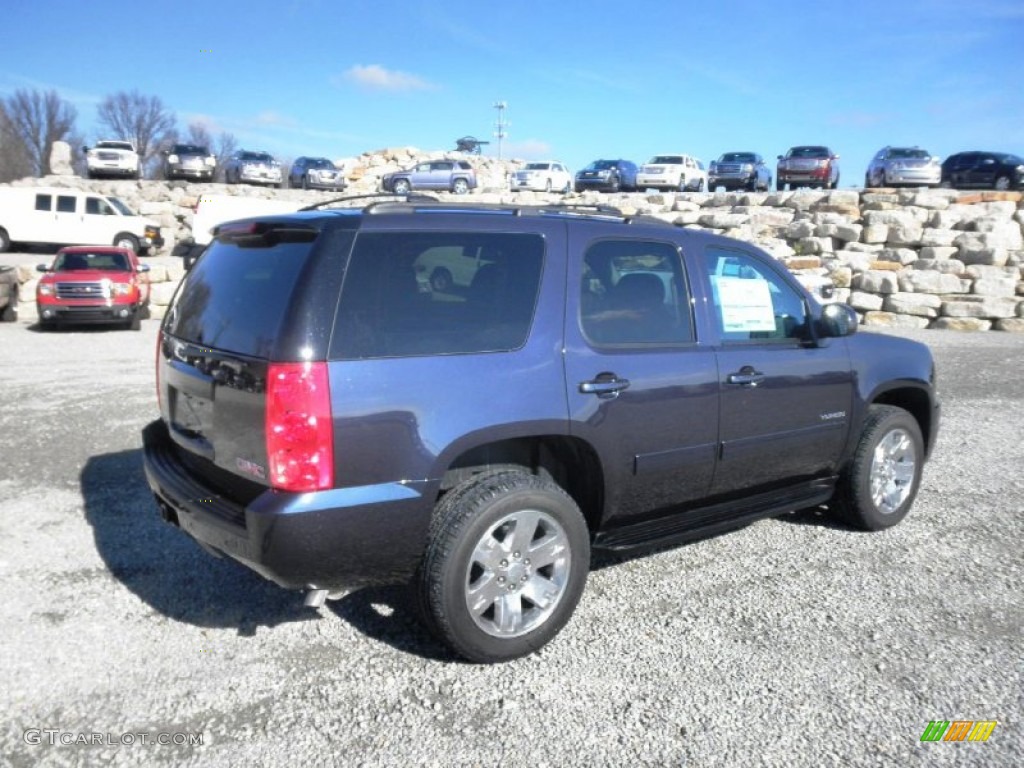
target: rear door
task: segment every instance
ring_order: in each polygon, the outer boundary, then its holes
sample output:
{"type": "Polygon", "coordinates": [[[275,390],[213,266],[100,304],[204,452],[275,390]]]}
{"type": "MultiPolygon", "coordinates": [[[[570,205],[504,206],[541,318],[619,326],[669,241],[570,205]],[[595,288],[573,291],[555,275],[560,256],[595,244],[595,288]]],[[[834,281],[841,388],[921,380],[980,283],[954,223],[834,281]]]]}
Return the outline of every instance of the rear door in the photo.
{"type": "MultiPolygon", "coordinates": [[[[265,227],[261,232],[240,231],[237,235],[220,236],[210,247],[210,252],[186,274],[164,326],[158,364],[161,411],[173,439],[195,470],[216,487],[230,475],[266,486],[269,482],[264,426],[266,406],[265,397],[269,360],[301,361],[303,346],[292,339],[296,336],[311,338],[308,327],[329,324],[334,305],[318,306],[293,318],[293,295],[308,278],[306,266],[318,232],[314,229],[265,227]]],[[[316,343],[309,341],[310,357],[316,343]]]]}
{"type": "Polygon", "coordinates": [[[718,425],[717,369],[714,351],[696,340],[689,283],[679,248],[670,241],[608,238],[589,239],[577,229],[570,233],[569,253],[582,255],[571,260],[568,281],[565,341],[566,390],[573,433],[597,448],[605,468],[606,514],[614,526],[636,521],[636,516],[704,497],[708,493],[714,468],[718,425]]]}
{"type": "Polygon", "coordinates": [[[817,347],[808,344],[810,316],[804,295],[767,259],[742,249],[708,244],[702,253],[701,278],[719,339],[717,353],[721,415],[719,458],[713,485],[714,494],[755,490],[828,475],[835,471],[848,434],[853,394],[853,377],[845,341],[837,338],[817,347]]]}
{"type": "Polygon", "coordinates": [[[55,195],[53,222],[51,227],[39,241],[66,244],[71,243],[80,244],[98,244],[84,239],[80,220],[83,214],[84,197],[76,194],[59,194],[55,195]]]}
{"type": "Polygon", "coordinates": [[[973,163],[966,171],[966,175],[968,184],[973,187],[993,187],[997,173],[998,165],[997,159],[994,154],[984,153],[976,156],[973,163]]]}

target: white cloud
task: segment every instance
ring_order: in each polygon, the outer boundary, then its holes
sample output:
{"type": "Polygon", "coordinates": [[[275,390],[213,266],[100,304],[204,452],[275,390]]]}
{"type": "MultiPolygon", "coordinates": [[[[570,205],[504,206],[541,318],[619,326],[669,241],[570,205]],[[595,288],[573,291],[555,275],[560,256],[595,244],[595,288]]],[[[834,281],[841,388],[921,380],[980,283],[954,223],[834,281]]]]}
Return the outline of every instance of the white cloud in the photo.
{"type": "Polygon", "coordinates": [[[395,91],[434,90],[437,86],[422,78],[413,74],[395,70],[390,70],[376,64],[369,65],[355,65],[344,72],[342,76],[332,78],[332,83],[339,85],[346,81],[368,89],[376,90],[395,91]]]}

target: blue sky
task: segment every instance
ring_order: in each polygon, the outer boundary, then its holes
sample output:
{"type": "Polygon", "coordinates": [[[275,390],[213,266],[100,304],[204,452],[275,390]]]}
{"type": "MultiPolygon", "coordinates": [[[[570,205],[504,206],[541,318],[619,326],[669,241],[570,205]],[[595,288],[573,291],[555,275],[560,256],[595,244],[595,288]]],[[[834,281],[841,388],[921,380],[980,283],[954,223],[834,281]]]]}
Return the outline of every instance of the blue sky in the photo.
{"type": "Polygon", "coordinates": [[[448,150],[464,134],[493,141],[485,153],[497,155],[495,101],[508,103],[503,157],[562,159],[576,170],[597,157],[624,157],[640,163],[656,153],[685,152],[709,162],[724,151],[753,150],[772,160],[793,144],[827,144],[842,156],[842,186],[861,182],[872,153],[885,144],[918,145],[941,157],[970,148],[1024,153],[1024,3],[1019,0],[865,0],[859,3],[722,0],[715,2],[614,2],[390,0],[212,0],[154,5],[92,0],[88,3],[41,0],[9,4],[4,13],[4,41],[0,64],[0,96],[24,88],[54,89],[78,109],[78,130],[89,140],[97,139],[96,108],[105,96],[125,89],[161,97],[182,125],[203,120],[214,134],[229,130],[243,148],[268,150],[284,160],[307,154],[341,158],[389,145],[448,150]]]}

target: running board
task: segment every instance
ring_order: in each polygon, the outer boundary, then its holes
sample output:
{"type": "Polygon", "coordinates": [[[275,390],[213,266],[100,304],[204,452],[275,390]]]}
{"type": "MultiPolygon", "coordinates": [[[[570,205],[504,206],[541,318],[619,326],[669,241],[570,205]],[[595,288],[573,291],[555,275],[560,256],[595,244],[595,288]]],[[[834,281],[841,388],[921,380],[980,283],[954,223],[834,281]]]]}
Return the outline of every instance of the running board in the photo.
{"type": "Polygon", "coordinates": [[[601,532],[595,538],[592,546],[595,551],[622,553],[710,537],[745,525],[757,520],[824,503],[833,496],[837,477],[823,478],[746,498],[683,511],[674,511],[657,518],[601,532]]]}

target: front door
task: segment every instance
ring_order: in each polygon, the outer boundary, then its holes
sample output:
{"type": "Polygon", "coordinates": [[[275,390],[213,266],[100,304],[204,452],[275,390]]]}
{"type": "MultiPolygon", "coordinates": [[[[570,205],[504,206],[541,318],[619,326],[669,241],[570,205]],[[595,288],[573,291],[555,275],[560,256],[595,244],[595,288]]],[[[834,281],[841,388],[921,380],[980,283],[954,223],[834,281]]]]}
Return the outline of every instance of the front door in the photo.
{"type": "Polygon", "coordinates": [[[703,252],[702,276],[719,336],[717,353],[721,402],[719,461],[713,483],[714,494],[748,491],[831,475],[836,470],[850,426],[854,380],[844,339],[832,339],[819,346],[808,343],[810,317],[804,296],[773,265],[739,249],[708,245],[703,252]]]}
{"type": "Polygon", "coordinates": [[[577,233],[570,233],[569,253],[584,254],[582,259],[572,260],[568,280],[565,344],[566,385],[572,431],[598,450],[605,470],[605,520],[614,526],[636,521],[639,513],[653,513],[707,495],[714,470],[718,424],[717,370],[714,351],[696,341],[688,281],[678,247],[670,242],[606,239],[587,242],[577,233]]]}

